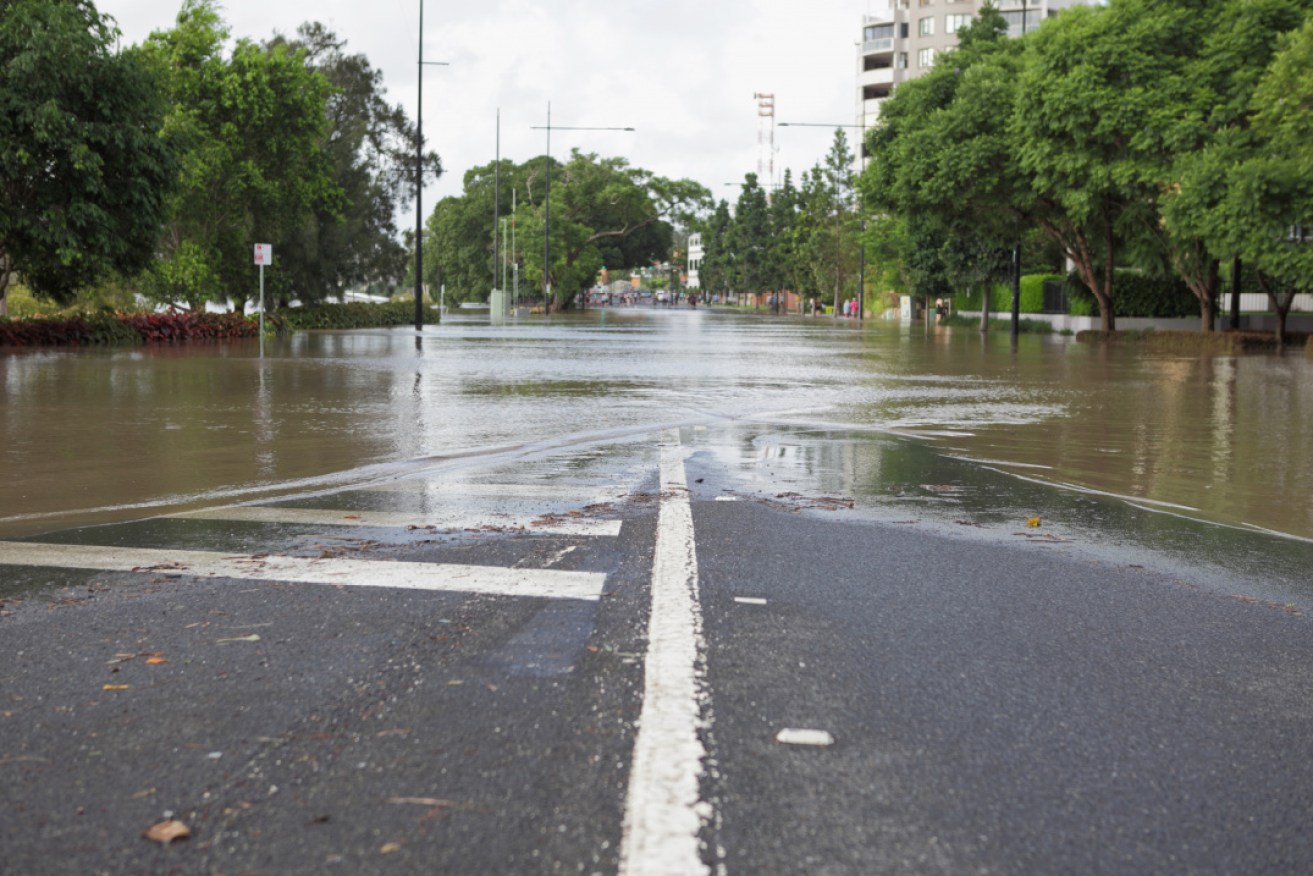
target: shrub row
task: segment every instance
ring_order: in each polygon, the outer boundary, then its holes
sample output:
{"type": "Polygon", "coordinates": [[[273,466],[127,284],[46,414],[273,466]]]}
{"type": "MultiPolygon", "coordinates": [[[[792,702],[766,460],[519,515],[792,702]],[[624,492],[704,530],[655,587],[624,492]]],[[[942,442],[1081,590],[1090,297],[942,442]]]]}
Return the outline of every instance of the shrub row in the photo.
{"type": "MultiPolygon", "coordinates": [[[[1117,271],[1114,280],[1114,304],[1119,317],[1176,318],[1198,317],[1199,312],[1198,302],[1183,281],[1175,277],[1164,278],[1148,276],[1132,271],[1117,271]]],[[[1069,315],[1089,316],[1098,314],[1097,302],[1074,273],[1070,275],[1042,274],[1024,275],[1021,279],[1021,296],[1020,309],[1022,313],[1040,313],[1045,311],[1044,283],[1057,280],[1062,282],[1069,315]]],[[[955,294],[955,310],[978,311],[981,307],[983,296],[980,288],[955,294]]],[[[996,284],[991,289],[991,311],[1002,312],[1011,308],[1011,287],[1006,284],[996,284]]]]}
{"type": "MultiPolygon", "coordinates": [[[[125,345],[255,337],[259,334],[259,318],[233,313],[172,311],[163,313],[105,313],[52,317],[39,316],[17,319],[0,319],[0,346],[125,345]]],[[[414,318],[413,302],[325,304],[281,310],[268,315],[267,321],[277,331],[381,327],[409,324],[414,318]]],[[[430,307],[425,315],[428,322],[438,322],[438,309],[430,307]]]]}
{"type": "MultiPolygon", "coordinates": [[[[279,331],[321,329],[346,329],[397,326],[414,323],[414,300],[383,303],[350,302],[342,304],[330,303],[283,309],[272,312],[268,317],[279,331]]],[[[428,307],[425,316],[426,322],[437,322],[439,318],[438,308],[428,307]]]]}
{"type": "MultiPolygon", "coordinates": [[[[1182,318],[1199,317],[1199,301],[1179,277],[1152,277],[1137,272],[1120,270],[1115,273],[1113,298],[1116,316],[1132,318],[1182,318]]],[[[1070,313],[1077,315],[1094,315],[1098,313],[1097,303],[1076,275],[1067,276],[1065,291],[1071,304],[1070,313]]]]}
{"type": "Polygon", "coordinates": [[[60,317],[32,317],[21,319],[0,319],[0,346],[93,345],[126,345],[254,336],[258,334],[258,323],[236,314],[221,314],[182,312],[170,312],[158,314],[101,313],[60,317]]]}

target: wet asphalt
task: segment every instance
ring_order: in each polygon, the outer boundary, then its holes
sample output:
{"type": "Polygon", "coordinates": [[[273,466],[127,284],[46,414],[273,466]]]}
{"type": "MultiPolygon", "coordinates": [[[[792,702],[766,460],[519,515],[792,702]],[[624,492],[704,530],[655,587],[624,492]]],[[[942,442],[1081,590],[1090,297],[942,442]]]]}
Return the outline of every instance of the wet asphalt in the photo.
{"type": "MultiPolygon", "coordinates": [[[[597,601],[196,578],[174,570],[99,572],[5,567],[0,615],[0,872],[18,874],[617,873],[631,757],[641,704],[653,554],[662,489],[651,451],[639,446],[624,459],[624,496],[596,506],[542,503],[538,510],[623,521],[618,537],[545,536],[511,530],[446,532],[165,519],[43,535],[39,541],[350,557],[605,573],[597,601]],[[182,821],[191,836],[165,845],[141,836],[152,824],[182,821]]],[[[1181,567],[1169,574],[1124,555],[1054,539],[965,537],[912,520],[873,519],[823,493],[761,493],[716,455],[691,448],[688,464],[705,641],[702,798],[710,805],[701,838],[707,872],[736,874],[1069,873],[1298,873],[1313,867],[1313,627],[1299,606],[1227,590],[1181,567]],[[775,741],[781,728],[827,730],[834,745],[802,748],[775,741]]],[[[413,508],[413,498],[364,492],[331,498],[338,508],[413,508]]]]}

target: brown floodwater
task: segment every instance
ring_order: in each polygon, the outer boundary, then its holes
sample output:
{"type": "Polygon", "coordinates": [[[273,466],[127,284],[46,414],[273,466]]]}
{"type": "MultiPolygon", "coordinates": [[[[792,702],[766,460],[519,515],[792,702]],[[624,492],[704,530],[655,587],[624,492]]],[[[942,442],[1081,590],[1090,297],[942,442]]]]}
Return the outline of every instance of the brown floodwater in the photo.
{"type": "Polygon", "coordinates": [[[1164,513],[1313,540],[1313,361],[1297,355],[1202,356],[1149,352],[1132,345],[1090,346],[1059,337],[1023,337],[1015,351],[1004,337],[885,324],[633,308],[491,324],[486,316],[456,316],[419,334],[409,329],[297,334],[268,345],[264,359],[253,342],[193,346],[0,352],[1,538],[36,534],[76,525],[152,516],[194,507],[344,487],[441,466],[477,466],[483,458],[608,442],[647,441],[664,425],[696,423],[722,435],[807,434],[860,450],[867,443],[886,454],[904,439],[953,463],[1004,474],[1008,480],[1112,497],[1164,513]]]}

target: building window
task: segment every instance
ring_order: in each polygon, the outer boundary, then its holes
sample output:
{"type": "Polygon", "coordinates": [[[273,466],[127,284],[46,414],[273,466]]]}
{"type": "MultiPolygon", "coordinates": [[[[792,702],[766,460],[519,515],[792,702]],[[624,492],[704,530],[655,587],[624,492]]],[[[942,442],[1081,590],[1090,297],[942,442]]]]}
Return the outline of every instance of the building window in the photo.
{"type": "Polygon", "coordinates": [[[972,15],[968,14],[949,14],[945,16],[945,34],[955,34],[959,28],[965,27],[969,25],[972,19],[972,15]]]}
{"type": "Polygon", "coordinates": [[[918,65],[921,69],[933,67],[935,56],[935,50],[932,48],[925,48],[918,51],[918,65]]]}
{"type": "Polygon", "coordinates": [[[898,55],[897,64],[898,69],[907,69],[909,65],[909,60],[908,53],[904,52],[900,52],[898,55]]]}
{"type": "Polygon", "coordinates": [[[934,16],[927,16],[919,19],[918,24],[918,34],[922,37],[933,36],[935,33],[935,20],[934,16]]]}
{"type": "Polygon", "coordinates": [[[867,26],[864,30],[864,41],[869,42],[894,38],[895,29],[893,24],[867,26]]]}

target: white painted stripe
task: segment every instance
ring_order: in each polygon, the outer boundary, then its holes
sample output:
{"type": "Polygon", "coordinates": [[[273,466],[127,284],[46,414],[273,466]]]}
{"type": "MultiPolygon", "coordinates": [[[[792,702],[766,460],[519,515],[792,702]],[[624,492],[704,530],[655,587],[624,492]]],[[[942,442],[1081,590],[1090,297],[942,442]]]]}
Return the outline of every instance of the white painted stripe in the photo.
{"type": "Polygon", "coordinates": [[[657,529],[643,699],[627,797],[619,873],[623,876],[693,876],[710,872],[700,857],[698,834],[711,806],[698,798],[706,751],[697,732],[702,725],[702,687],[698,664],[703,645],[694,534],[684,461],[677,430],[663,434],[661,453],[661,497],[657,529]]]}
{"type": "Polygon", "coordinates": [[[738,501],[738,496],[731,496],[721,495],[715,497],[714,501],[719,502],[734,502],[738,501]]]}
{"type": "Polygon", "coordinates": [[[619,535],[622,521],[565,517],[554,518],[559,522],[538,523],[539,518],[520,516],[500,516],[440,515],[400,512],[356,511],[265,506],[230,506],[222,508],[187,512],[169,516],[177,518],[330,526],[366,526],[408,528],[425,528],[431,526],[439,530],[504,530],[597,537],[619,535]]]}
{"type": "Polygon", "coordinates": [[[823,730],[809,729],[786,728],[777,732],[776,741],[784,744],[823,747],[834,745],[834,737],[828,732],[823,730]]]}
{"type": "Polygon", "coordinates": [[[9,565],[88,569],[125,572],[138,571],[174,576],[187,576],[334,585],[384,587],[567,599],[598,600],[605,580],[605,574],[537,569],[510,569],[480,566],[334,558],[310,558],[283,556],[234,556],[215,552],[12,542],[0,542],[0,564],[9,565]]]}
{"type": "Polygon", "coordinates": [[[468,483],[409,479],[362,486],[357,489],[364,491],[399,492],[418,492],[446,498],[526,498],[575,499],[586,504],[616,500],[628,494],[626,487],[600,487],[595,485],[468,483]]]}
{"type": "Polygon", "coordinates": [[[764,606],[768,604],[767,600],[763,598],[751,597],[735,597],[734,601],[740,604],[758,606],[764,606]]]}

